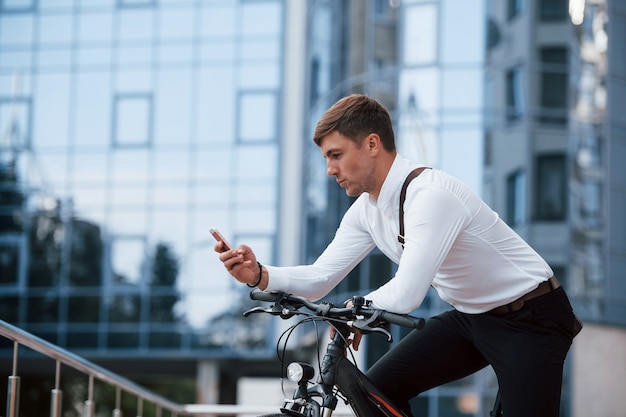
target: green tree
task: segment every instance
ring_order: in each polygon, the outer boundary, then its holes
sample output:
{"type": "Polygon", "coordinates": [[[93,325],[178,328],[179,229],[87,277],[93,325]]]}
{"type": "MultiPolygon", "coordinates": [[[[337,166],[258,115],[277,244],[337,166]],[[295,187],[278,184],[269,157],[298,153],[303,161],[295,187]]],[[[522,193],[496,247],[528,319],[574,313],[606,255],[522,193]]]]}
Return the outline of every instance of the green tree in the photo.
{"type": "Polygon", "coordinates": [[[28,281],[29,287],[51,287],[59,284],[64,233],[65,233],[64,226],[56,209],[49,211],[41,211],[35,214],[31,218],[31,225],[29,233],[29,252],[28,281]]]}
{"type": "Polygon", "coordinates": [[[180,294],[176,287],[177,280],[179,272],[179,262],[169,245],[160,242],[156,247],[151,270],[151,282],[150,317],[151,321],[170,323],[176,322],[179,318],[175,311],[175,307],[180,299],[180,294]]]}
{"type": "Polygon", "coordinates": [[[72,219],[71,249],[69,277],[69,283],[73,286],[101,287],[102,278],[103,245],[100,226],[85,220],[77,219],[72,219]]]}
{"type": "MultiPolygon", "coordinates": [[[[23,220],[21,216],[23,203],[25,199],[24,194],[19,190],[17,177],[15,171],[15,167],[13,162],[8,162],[0,161],[0,235],[21,232],[23,225],[23,220]]],[[[18,274],[19,256],[19,249],[17,245],[13,244],[0,244],[0,284],[7,284],[16,283],[18,274]]],[[[0,306],[0,313],[5,320],[10,319],[13,315],[9,307],[6,315],[4,306],[0,306]]],[[[3,304],[7,304],[6,298],[3,304]]]]}

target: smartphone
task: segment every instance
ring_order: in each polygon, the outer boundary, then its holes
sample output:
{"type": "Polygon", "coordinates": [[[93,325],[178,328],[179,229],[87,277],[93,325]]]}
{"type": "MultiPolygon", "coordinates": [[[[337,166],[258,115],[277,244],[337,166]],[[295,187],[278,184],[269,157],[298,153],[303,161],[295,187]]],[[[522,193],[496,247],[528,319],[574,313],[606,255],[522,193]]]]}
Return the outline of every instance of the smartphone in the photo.
{"type": "Polygon", "coordinates": [[[230,250],[233,248],[232,247],[219,231],[215,228],[210,228],[210,232],[217,241],[219,241],[223,242],[224,248],[226,250],[230,250]]]}

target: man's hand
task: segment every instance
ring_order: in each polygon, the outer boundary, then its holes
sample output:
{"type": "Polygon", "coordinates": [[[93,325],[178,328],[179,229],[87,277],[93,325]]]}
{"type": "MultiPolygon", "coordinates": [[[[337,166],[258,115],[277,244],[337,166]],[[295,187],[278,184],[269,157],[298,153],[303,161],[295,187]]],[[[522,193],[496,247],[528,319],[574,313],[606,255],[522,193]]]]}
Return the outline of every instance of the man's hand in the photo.
{"type": "MultiPolygon", "coordinates": [[[[351,347],[357,352],[363,335],[357,330],[352,328],[351,328],[352,337],[347,339],[348,346],[353,346],[351,347]]],[[[336,332],[334,327],[330,326],[330,335],[331,341],[334,337],[336,332]]],[[[354,306],[351,300],[350,300],[345,303],[345,307],[350,308],[354,306]]]]}
{"type": "Polygon", "coordinates": [[[227,250],[224,249],[223,242],[219,241],[214,247],[215,252],[219,253],[219,259],[230,274],[239,282],[246,284],[254,285],[257,281],[260,273],[255,254],[248,246],[240,245],[237,249],[227,250]]]}

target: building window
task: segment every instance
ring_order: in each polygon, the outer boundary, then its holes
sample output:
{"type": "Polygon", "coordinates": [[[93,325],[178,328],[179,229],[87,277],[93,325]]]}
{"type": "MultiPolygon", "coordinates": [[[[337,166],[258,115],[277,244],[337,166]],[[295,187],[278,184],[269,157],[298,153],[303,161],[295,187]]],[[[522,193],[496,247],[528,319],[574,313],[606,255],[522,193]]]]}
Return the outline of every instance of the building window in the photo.
{"type": "Polygon", "coordinates": [[[579,212],[578,214],[585,228],[589,230],[596,230],[601,229],[603,225],[602,218],[602,187],[601,183],[594,179],[590,178],[583,178],[579,185],[581,196],[578,202],[579,208],[579,212]]]}
{"type": "Polygon", "coordinates": [[[237,125],[239,130],[238,137],[241,142],[267,142],[276,140],[277,106],[276,95],[272,92],[266,91],[257,91],[253,92],[244,92],[239,96],[238,119],[237,125]]]}
{"type": "Polygon", "coordinates": [[[561,221],[565,220],[567,203],[566,198],[566,165],[565,156],[561,154],[556,154],[552,155],[544,155],[538,156],[536,162],[535,193],[535,219],[541,221],[561,221]]]}
{"type": "Polygon", "coordinates": [[[0,97],[0,133],[2,136],[2,140],[8,142],[7,145],[16,150],[30,149],[30,144],[31,108],[31,99],[26,97],[8,98],[10,97],[0,97]]]}
{"type": "Polygon", "coordinates": [[[142,282],[142,277],[144,274],[143,269],[145,265],[146,243],[144,238],[136,236],[119,236],[113,240],[111,252],[113,278],[115,283],[123,286],[129,284],[138,284],[142,282]]]}
{"type": "Polygon", "coordinates": [[[541,66],[540,77],[540,84],[541,88],[540,99],[540,108],[539,121],[542,123],[563,125],[567,123],[567,109],[568,73],[567,65],[568,55],[566,47],[551,47],[541,48],[540,53],[541,66]]]}
{"type": "Polygon", "coordinates": [[[0,295],[0,315],[1,319],[10,323],[17,324],[20,318],[20,305],[23,300],[17,295],[8,294],[4,290],[1,297],[0,295]]]}
{"type": "Polygon", "coordinates": [[[19,245],[11,242],[0,242],[0,286],[5,285],[17,285],[19,276],[19,266],[20,254],[19,245]]]}
{"type": "Polygon", "coordinates": [[[485,167],[490,167],[493,162],[493,135],[491,131],[485,131],[483,135],[483,162],[485,167]]]}
{"type": "Polygon", "coordinates": [[[405,30],[402,54],[402,62],[405,66],[436,64],[438,61],[440,50],[440,32],[438,23],[439,17],[439,5],[435,3],[407,4],[404,8],[402,15],[403,23],[405,30]],[[419,39],[419,42],[414,42],[415,39],[419,39]]]}
{"type": "Polygon", "coordinates": [[[320,81],[321,75],[321,65],[319,57],[313,56],[311,59],[310,82],[310,97],[309,106],[313,107],[321,95],[321,85],[320,81]]]}
{"type": "Polygon", "coordinates": [[[525,196],[526,190],[526,172],[519,170],[514,172],[507,177],[507,223],[512,227],[518,226],[524,223],[526,216],[526,200],[525,196]]]}
{"type": "Polygon", "coordinates": [[[513,19],[514,18],[520,14],[523,8],[523,0],[508,0],[507,11],[507,15],[509,19],[513,19]]]}
{"type": "Polygon", "coordinates": [[[544,22],[551,21],[563,21],[567,19],[568,15],[569,0],[539,0],[538,6],[539,20],[544,22]]]}
{"type": "Polygon", "coordinates": [[[0,0],[0,12],[5,13],[9,13],[13,12],[16,13],[31,12],[35,10],[37,5],[37,0],[0,0]]]}
{"type": "Polygon", "coordinates": [[[156,0],[117,0],[117,4],[118,8],[133,8],[148,7],[152,7],[156,5],[156,0]]]}
{"type": "Polygon", "coordinates": [[[516,121],[522,118],[524,105],[523,96],[523,86],[522,71],[520,66],[507,70],[506,77],[506,120],[510,122],[516,121]]]}
{"type": "Polygon", "coordinates": [[[151,142],[152,132],[152,119],[153,107],[151,94],[143,93],[138,94],[121,94],[114,98],[113,121],[113,146],[120,147],[136,147],[149,146],[151,142]]]}

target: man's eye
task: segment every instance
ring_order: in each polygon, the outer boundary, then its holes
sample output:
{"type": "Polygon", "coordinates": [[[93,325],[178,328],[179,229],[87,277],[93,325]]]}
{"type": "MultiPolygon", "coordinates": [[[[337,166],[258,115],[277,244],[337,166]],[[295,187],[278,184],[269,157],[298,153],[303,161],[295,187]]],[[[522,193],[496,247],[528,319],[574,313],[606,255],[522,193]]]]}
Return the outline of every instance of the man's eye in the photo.
{"type": "Polygon", "coordinates": [[[339,159],[341,156],[341,154],[337,153],[333,154],[330,156],[334,159],[339,159]]]}

